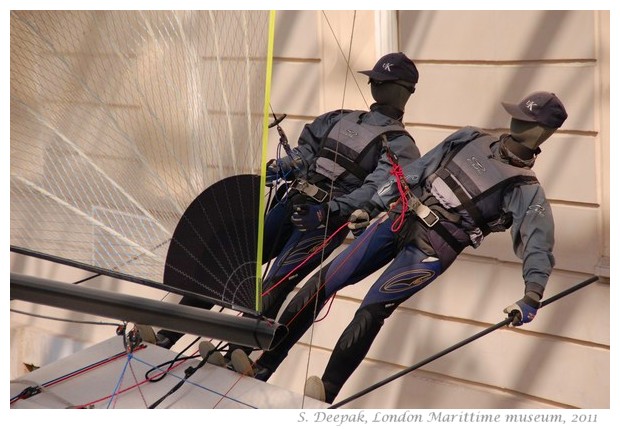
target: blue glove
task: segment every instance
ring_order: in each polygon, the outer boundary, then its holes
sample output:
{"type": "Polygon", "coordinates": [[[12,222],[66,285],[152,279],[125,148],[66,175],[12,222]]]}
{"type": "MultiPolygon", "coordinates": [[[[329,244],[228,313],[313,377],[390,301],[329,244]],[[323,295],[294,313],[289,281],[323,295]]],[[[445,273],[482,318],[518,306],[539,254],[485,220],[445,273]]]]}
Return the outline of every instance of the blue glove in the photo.
{"type": "Polygon", "coordinates": [[[513,304],[507,307],[502,311],[512,318],[511,326],[519,326],[525,323],[529,323],[535,318],[538,308],[540,308],[540,297],[535,292],[527,292],[522,298],[513,304]]]}
{"type": "Polygon", "coordinates": [[[276,181],[279,179],[291,180],[295,178],[295,174],[299,169],[300,164],[301,166],[301,161],[299,157],[294,158],[290,156],[286,156],[275,160],[273,159],[268,162],[266,166],[266,180],[268,184],[276,181]]]}
{"type": "Polygon", "coordinates": [[[267,185],[269,185],[278,180],[278,167],[274,158],[267,162],[266,169],[266,179],[267,185]]]}
{"type": "Polygon", "coordinates": [[[325,225],[325,221],[327,216],[328,207],[324,204],[318,205],[302,204],[293,206],[293,213],[291,217],[292,223],[301,231],[313,230],[325,225]]]}
{"type": "Polygon", "coordinates": [[[275,160],[271,159],[267,164],[266,169],[266,181],[268,185],[272,184],[280,179],[290,179],[294,178],[293,169],[285,162],[281,159],[275,160]]]}

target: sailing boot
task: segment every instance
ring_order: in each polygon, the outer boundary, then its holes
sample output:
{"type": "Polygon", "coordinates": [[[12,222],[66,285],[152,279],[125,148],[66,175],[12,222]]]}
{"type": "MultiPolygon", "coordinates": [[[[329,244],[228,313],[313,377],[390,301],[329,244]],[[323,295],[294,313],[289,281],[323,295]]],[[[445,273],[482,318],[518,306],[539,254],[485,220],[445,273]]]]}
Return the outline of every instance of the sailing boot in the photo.
{"type": "Polygon", "coordinates": [[[255,364],[255,368],[254,369],[255,373],[254,378],[258,380],[266,382],[270,377],[273,373],[273,370],[269,369],[270,368],[263,367],[257,364],[255,364]]]}
{"type": "Polygon", "coordinates": [[[159,333],[156,334],[151,326],[147,325],[143,325],[135,324],[134,328],[140,336],[143,342],[154,344],[158,346],[163,348],[170,349],[174,344],[170,338],[159,333]]]}
{"type": "Polygon", "coordinates": [[[323,382],[318,376],[312,376],[307,379],[304,388],[304,395],[317,400],[324,402],[326,398],[325,389],[323,382]]]}
{"type": "Polygon", "coordinates": [[[232,353],[229,368],[239,373],[250,376],[258,380],[266,382],[270,378],[273,373],[273,370],[262,366],[252,361],[244,351],[240,349],[235,349],[232,353]]]}
{"type": "Polygon", "coordinates": [[[222,354],[218,351],[211,341],[203,341],[199,343],[199,352],[202,358],[207,360],[207,362],[220,367],[226,367],[228,362],[222,354]]]}
{"type": "Polygon", "coordinates": [[[147,325],[142,325],[136,324],[133,329],[137,332],[143,342],[152,344],[156,344],[156,335],[152,327],[147,325]]]}
{"type": "Polygon", "coordinates": [[[233,370],[237,372],[247,376],[254,377],[255,373],[254,372],[253,363],[245,352],[242,349],[238,348],[232,351],[230,363],[233,370]]]}

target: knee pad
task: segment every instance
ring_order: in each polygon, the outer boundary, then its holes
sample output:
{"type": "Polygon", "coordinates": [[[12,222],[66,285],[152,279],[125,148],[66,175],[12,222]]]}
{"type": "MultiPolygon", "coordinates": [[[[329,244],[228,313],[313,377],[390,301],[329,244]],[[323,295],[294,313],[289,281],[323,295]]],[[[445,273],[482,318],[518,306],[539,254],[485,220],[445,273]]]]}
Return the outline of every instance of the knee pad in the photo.
{"type": "Polygon", "coordinates": [[[313,276],[301,289],[293,298],[287,308],[287,312],[293,312],[296,314],[303,311],[305,312],[314,310],[313,302],[317,300],[317,312],[322,308],[326,300],[325,293],[325,288],[323,287],[323,279],[322,270],[313,276]]]}
{"type": "Polygon", "coordinates": [[[342,350],[350,348],[355,344],[360,342],[361,339],[366,339],[372,341],[379,331],[384,323],[384,321],[392,312],[396,305],[393,306],[388,310],[384,304],[373,304],[368,306],[361,308],[356,312],[352,321],[343,333],[338,345],[342,350]]]}

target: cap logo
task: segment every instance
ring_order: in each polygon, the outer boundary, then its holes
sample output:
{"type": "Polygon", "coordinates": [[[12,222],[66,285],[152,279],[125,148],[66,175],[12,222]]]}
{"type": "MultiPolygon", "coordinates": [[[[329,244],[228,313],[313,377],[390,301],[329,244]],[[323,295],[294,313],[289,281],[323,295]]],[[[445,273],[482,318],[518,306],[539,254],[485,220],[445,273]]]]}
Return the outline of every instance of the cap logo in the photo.
{"type": "Polygon", "coordinates": [[[389,72],[391,72],[391,66],[395,65],[390,63],[389,63],[385,62],[387,63],[383,63],[382,66],[383,69],[389,72]]]}
{"type": "Polygon", "coordinates": [[[538,105],[534,102],[535,101],[529,100],[525,103],[526,108],[530,109],[529,110],[529,111],[533,111],[533,107],[538,105]]]}

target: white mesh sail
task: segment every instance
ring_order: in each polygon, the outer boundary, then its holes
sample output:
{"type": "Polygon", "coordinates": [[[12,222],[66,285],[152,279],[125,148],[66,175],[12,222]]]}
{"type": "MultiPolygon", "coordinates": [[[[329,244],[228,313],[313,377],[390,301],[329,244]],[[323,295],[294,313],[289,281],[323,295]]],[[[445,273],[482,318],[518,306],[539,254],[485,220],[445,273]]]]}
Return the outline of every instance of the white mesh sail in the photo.
{"type": "MultiPolygon", "coordinates": [[[[269,31],[269,11],[11,11],[11,248],[18,249],[154,283],[163,282],[166,270],[183,271],[165,264],[175,230],[188,207],[204,190],[228,177],[260,174],[269,31]]],[[[195,273],[181,272],[193,285],[189,288],[210,295],[230,286],[230,278],[218,278],[223,273],[233,273],[240,263],[229,249],[231,238],[217,237],[219,250],[210,244],[208,254],[186,254],[182,258],[194,260],[195,269],[214,270],[201,264],[205,257],[221,271],[203,283],[195,273]]],[[[227,210],[256,210],[240,203],[258,189],[230,189],[218,194],[218,198],[232,197],[227,210]]],[[[222,201],[202,201],[207,218],[222,201]]],[[[239,304],[253,309],[255,294],[250,293],[239,304]]],[[[255,284],[255,267],[249,267],[242,277],[255,284]]],[[[191,226],[210,222],[193,218],[191,226]]]]}

